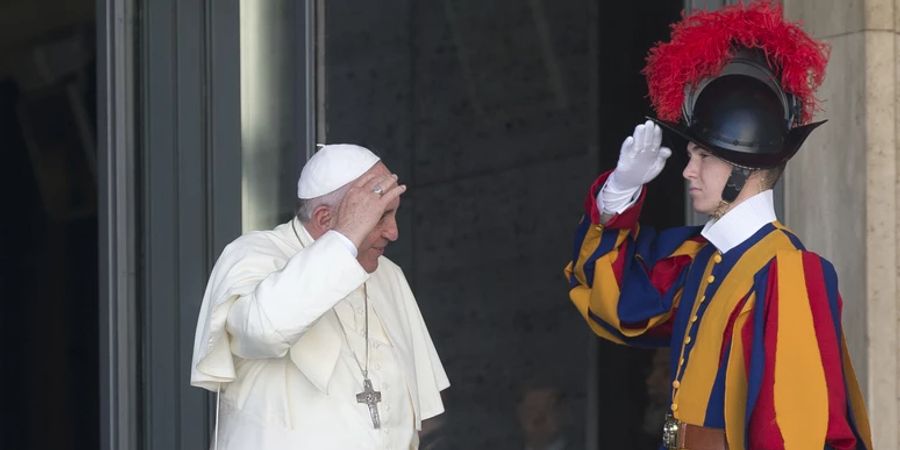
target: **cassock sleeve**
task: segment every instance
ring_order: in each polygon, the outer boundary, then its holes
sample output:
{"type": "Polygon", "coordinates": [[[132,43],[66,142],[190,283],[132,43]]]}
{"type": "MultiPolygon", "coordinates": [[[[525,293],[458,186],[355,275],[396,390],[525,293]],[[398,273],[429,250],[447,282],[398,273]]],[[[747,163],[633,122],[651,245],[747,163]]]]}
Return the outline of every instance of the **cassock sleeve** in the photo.
{"type": "Polygon", "coordinates": [[[729,388],[735,392],[725,397],[735,404],[741,403],[740,397],[745,396],[744,412],[728,420],[726,425],[729,447],[735,449],[779,450],[784,449],[872,449],[867,416],[842,333],[841,322],[842,303],[838,290],[836,274],[832,264],[815,254],[802,250],[781,251],[769,266],[756,276],[753,295],[756,302],[736,324],[741,338],[732,340],[728,371],[744,371],[746,376],[728,376],[734,380],[745,379],[744,386],[739,382],[729,388]]]}
{"type": "Polygon", "coordinates": [[[584,214],[576,231],[571,260],[565,269],[570,299],[595,333],[601,337],[617,343],[640,346],[666,346],[671,332],[671,321],[678,304],[687,268],[704,242],[699,236],[699,227],[682,227],[666,230],[658,234],[652,228],[638,226],[637,221],[646,193],[645,187],[635,204],[620,214],[614,216],[604,225],[600,225],[600,212],[597,208],[596,197],[609,175],[608,171],[599,177],[591,187],[584,203],[584,214]]]}
{"type": "Polygon", "coordinates": [[[194,345],[192,372],[192,385],[215,391],[220,383],[231,382],[235,376],[232,354],[247,359],[282,357],[309,327],[336,304],[368,279],[368,275],[334,232],[329,232],[285,262],[279,251],[263,233],[250,233],[226,247],[212,271],[201,308],[194,345]]]}

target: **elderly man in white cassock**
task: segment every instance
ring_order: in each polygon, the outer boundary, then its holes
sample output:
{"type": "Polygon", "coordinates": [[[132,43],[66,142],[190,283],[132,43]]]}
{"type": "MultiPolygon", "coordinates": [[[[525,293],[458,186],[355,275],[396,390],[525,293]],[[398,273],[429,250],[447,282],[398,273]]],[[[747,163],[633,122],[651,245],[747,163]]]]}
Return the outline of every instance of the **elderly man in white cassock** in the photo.
{"type": "Polygon", "coordinates": [[[421,421],[444,412],[440,391],[450,386],[410,288],[400,268],[383,255],[386,246],[398,238],[396,215],[405,186],[397,184],[397,177],[370,151],[357,145],[325,145],[305,164],[298,182],[298,216],[270,231],[246,233],[226,247],[212,271],[201,308],[194,343],[191,384],[218,393],[217,425],[212,445],[220,450],[355,449],[416,449],[421,421]]]}

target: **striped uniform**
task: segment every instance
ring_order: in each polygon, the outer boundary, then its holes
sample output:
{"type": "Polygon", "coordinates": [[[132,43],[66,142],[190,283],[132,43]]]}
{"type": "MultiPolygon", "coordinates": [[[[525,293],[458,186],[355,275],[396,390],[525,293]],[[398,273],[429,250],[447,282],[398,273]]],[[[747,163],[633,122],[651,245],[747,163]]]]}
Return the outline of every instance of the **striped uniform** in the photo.
{"type": "Polygon", "coordinates": [[[690,424],[725,429],[729,449],[872,449],[868,420],[842,332],[840,317],[842,303],[833,266],[827,260],[805,249],[797,237],[777,221],[765,225],[745,241],[722,254],[700,235],[700,227],[681,227],[657,232],[636,223],[645,192],[639,202],[601,227],[594,198],[607,177],[605,173],[593,185],[585,202],[586,213],[576,232],[572,260],[564,271],[570,284],[570,298],[596,335],[620,344],[651,347],[671,347],[672,408],[675,418],[690,424]]]}

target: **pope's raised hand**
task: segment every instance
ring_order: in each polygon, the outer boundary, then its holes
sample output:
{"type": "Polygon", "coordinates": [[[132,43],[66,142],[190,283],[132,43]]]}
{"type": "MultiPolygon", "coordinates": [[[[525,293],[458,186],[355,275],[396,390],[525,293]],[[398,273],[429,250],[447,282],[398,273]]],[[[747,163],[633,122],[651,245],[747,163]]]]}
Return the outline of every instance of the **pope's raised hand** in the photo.
{"type": "Polygon", "coordinates": [[[367,174],[355,181],[344,196],[338,208],[334,229],[350,239],[358,248],[366,237],[376,226],[391,203],[406,191],[406,186],[397,184],[398,177],[394,174],[388,175],[367,174]]]}
{"type": "Polygon", "coordinates": [[[671,149],[661,146],[662,140],[662,131],[658,125],[649,120],[644,123],[636,126],[633,135],[625,139],[621,147],[619,159],[616,167],[609,179],[608,183],[618,190],[622,191],[637,188],[654,179],[662,170],[668,157],[671,156],[671,149]]]}

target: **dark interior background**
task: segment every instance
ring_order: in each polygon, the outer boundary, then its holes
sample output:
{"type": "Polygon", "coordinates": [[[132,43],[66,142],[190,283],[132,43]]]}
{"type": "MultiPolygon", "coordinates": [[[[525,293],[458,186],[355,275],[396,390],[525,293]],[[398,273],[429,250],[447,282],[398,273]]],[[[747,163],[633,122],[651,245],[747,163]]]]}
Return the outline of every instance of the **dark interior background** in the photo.
{"type": "Polygon", "coordinates": [[[97,196],[96,161],[96,65],[94,1],[6,0],[0,4],[0,146],[4,160],[0,167],[0,189],[4,193],[3,218],[0,222],[0,338],[4,344],[0,365],[0,384],[5,386],[0,408],[0,449],[95,449],[99,447],[98,350],[97,196]]]}
{"type": "MultiPolygon", "coordinates": [[[[601,448],[656,448],[665,406],[665,359],[653,352],[623,348],[594,339],[569,301],[562,271],[571,250],[571,237],[587,187],[599,172],[614,167],[621,142],[649,111],[644,80],[640,73],[648,47],[668,35],[668,24],[678,19],[682,2],[591,2],[583,0],[482,2],[465,0],[423,2],[392,0],[369,4],[342,0],[327,2],[325,13],[325,121],[327,142],[356,142],[373,148],[410,188],[401,206],[401,236],[388,253],[406,271],[452,383],[444,398],[448,412],[434,425],[434,448],[522,448],[562,436],[571,448],[584,448],[589,421],[595,420],[601,448]]],[[[648,225],[667,226],[683,224],[682,152],[676,151],[669,168],[654,184],[643,218],[648,225]]],[[[669,143],[681,150],[684,143],[669,143]]]]}

